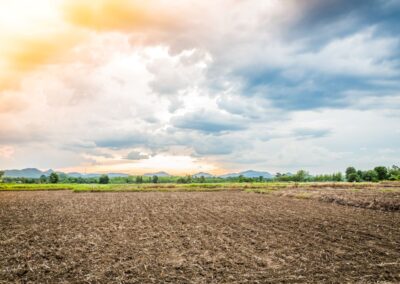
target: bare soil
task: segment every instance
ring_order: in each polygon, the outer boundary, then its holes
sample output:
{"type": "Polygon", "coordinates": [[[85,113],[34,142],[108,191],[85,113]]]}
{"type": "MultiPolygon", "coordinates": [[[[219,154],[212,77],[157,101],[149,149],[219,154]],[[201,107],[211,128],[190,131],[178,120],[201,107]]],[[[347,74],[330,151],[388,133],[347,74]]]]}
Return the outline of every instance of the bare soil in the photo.
{"type": "Polygon", "coordinates": [[[69,191],[53,192],[0,192],[0,283],[181,283],[400,283],[400,211],[373,210],[310,199],[241,192],[109,193],[73,193],[69,191]]]}
{"type": "Polygon", "coordinates": [[[327,187],[323,188],[308,188],[304,189],[294,188],[295,189],[290,188],[273,193],[280,196],[308,199],[307,198],[317,199],[320,201],[333,203],[346,206],[350,206],[369,209],[385,211],[395,211],[400,212],[400,190],[398,187],[393,189],[381,188],[367,188],[360,190],[361,189],[338,188],[331,188],[327,187]]]}

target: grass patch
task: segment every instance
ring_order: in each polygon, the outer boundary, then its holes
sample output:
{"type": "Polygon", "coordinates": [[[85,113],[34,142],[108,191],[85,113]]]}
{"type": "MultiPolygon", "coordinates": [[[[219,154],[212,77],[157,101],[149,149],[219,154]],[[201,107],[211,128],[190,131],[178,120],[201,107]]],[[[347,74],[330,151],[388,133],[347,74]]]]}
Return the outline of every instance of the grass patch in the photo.
{"type": "Polygon", "coordinates": [[[48,191],[67,190],[72,190],[73,186],[66,184],[0,184],[0,191],[48,191]]]}
{"type": "Polygon", "coordinates": [[[106,186],[102,185],[97,185],[99,186],[94,186],[90,187],[86,186],[73,189],[73,192],[195,192],[200,191],[198,192],[213,191],[220,191],[227,190],[227,188],[221,187],[213,187],[215,186],[209,187],[205,186],[201,187],[197,186],[181,185],[162,185],[158,186],[154,185],[110,185],[106,186]]]}
{"type": "Polygon", "coordinates": [[[70,190],[74,192],[148,192],[152,191],[157,192],[198,192],[227,191],[238,191],[253,192],[263,194],[268,194],[279,191],[290,190],[295,190],[304,191],[330,189],[328,190],[343,189],[356,192],[366,189],[375,189],[384,192],[399,192],[400,188],[383,186],[378,183],[347,183],[343,182],[337,183],[305,183],[283,182],[266,182],[264,183],[203,183],[181,184],[166,183],[154,184],[108,184],[104,185],[98,184],[4,184],[0,183],[0,191],[41,191],[70,190]]]}

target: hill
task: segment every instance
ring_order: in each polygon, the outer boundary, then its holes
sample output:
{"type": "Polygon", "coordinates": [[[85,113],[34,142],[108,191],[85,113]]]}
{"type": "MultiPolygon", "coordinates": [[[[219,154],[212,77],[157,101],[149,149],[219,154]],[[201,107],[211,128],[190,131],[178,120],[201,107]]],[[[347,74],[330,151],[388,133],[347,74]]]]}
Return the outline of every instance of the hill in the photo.
{"type": "Polygon", "coordinates": [[[154,176],[163,177],[167,177],[172,176],[167,173],[162,171],[161,172],[151,173],[147,173],[143,175],[146,177],[150,177],[154,176]]]}
{"type": "Polygon", "coordinates": [[[222,178],[238,177],[241,176],[248,178],[256,178],[262,176],[263,178],[270,179],[274,177],[273,175],[268,172],[249,170],[247,171],[245,171],[237,173],[230,173],[223,175],[219,176],[222,178]]]}
{"type": "Polygon", "coordinates": [[[202,172],[198,172],[200,173],[197,173],[191,176],[194,178],[199,178],[203,176],[205,178],[210,178],[214,177],[214,176],[208,173],[202,172]]]}

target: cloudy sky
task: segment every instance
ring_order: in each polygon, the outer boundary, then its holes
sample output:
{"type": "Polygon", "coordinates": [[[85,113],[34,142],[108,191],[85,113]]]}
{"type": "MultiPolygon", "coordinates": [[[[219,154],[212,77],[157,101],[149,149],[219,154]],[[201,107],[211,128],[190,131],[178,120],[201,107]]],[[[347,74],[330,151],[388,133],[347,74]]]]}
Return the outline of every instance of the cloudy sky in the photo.
{"type": "Polygon", "coordinates": [[[400,0],[245,0],[146,0],[0,0],[0,168],[16,168],[33,167],[68,171],[140,173],[162,170],[177,174],[205,171],[217,174],[248,169],[285,172],[305,169],[313,173],[343,171],[348,164],[363,168],[400,163],[400,0]]]}

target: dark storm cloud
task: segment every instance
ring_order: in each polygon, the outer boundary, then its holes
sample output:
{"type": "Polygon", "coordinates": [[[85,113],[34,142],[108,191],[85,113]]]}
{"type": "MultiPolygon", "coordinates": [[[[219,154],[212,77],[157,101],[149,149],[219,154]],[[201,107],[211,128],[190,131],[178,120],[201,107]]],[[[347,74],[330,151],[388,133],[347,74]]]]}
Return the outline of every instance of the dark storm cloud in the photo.
{"type": "Polygon", "coordinates": [[[259,61],[255,60],[230,70],[227,76],[231,76],[231,80],[241,83],[240,91],[243,96],[260,97],[267,99],[277,108],[287,110],[303,110],[323,108],[352,108],[347,95],[348,91],[369,92],[373,96],[379,97],[396,94],[399,90],[395,83],[400,80],[400,43],[398,35],[400,31],[400,1],[383,1],[362,0],[349,1],[339,0],[317,1],[300,1],[304,11],[300,18],[289,26],[280,41],[282,50],[287,46],[299,46],[288,53],[276,49],[276,54],[269,54],[269,43],[265,41],[265,54],[253,54],[253,56],[262,56],[259,61]],[[275,57],[282,59],[276,63],[275,57]],[[380,84],[383,80],[387,84],[380,84]]]}
{"type": "Polygon", "coordinates": [[[276,75],[272,77],[267,73],[264,78],[262,73],[254,77],[250,76],[245,77],[249,80],[243,88],[242,93],[251,96],[264,98],[270,100],[275,107],[286,110],[302,110],[324,108],[350,108],[354,107],[354,101],[349,101],[347,92],[348,90],[369,91],[371,95],[375,92],[377,97],[383,97],[391,94],[396,91],[392,86],[383,86],[369,79],[352,76],[326,75],[312,73],[305,76],[303,80],[295,81],[276,75]]]}
{"type": "Polygon", "coordinates": [[[305,0],[300,2],[305,8],[302,16],[291,28],[288,34],[292,40],[296,40],[300,38],[307,38],[317,47],[331,40],[332,36],[346,36],[366,26],[378,26],[382,35],[395,35],[399,33],[400,29],[399,21],[400,9],[400,1],[396,0],[355,0],[351,1],[343,0],[328,0],[324,1],[314,0],[305,0]]]}

